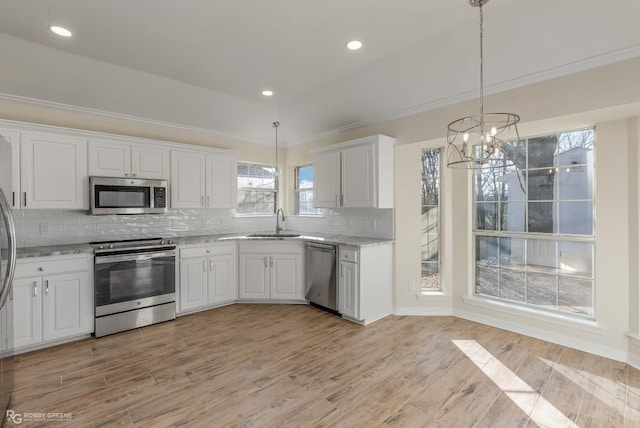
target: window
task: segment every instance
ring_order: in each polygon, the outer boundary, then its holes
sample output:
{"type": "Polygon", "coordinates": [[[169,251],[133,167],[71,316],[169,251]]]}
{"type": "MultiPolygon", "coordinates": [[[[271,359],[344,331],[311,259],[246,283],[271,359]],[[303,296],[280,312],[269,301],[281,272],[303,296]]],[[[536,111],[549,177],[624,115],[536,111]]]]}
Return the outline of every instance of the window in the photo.
{"type": "Polygon", "coordinates": [[[440,289],[439,273],[440,269],[440,211],[439,207],[440,193],[440,149],[424,149],[421,154],[422,166],[421,221],[421,282],[423,291],[431,291],[440,289]]]}
{"type": "Polygon", "coordinates": [[[495,161],[490,167],[476,170],[474,177],[475,217],[474,234],[475,242],[476,276],[475,293],[479,295],[560,312],[593,316],[594,216],[593,184],[594,180],[593,150],[595,139],[594,128],[537,137],[510,143],[509,147],[517,166],[504,166],[505,162],[495,161]]]}
{"type": "Polygon", "coordinates": [[[295,167],[295,185],[294,189],[295,201],[295,214],[300,215],[313,215],[320,214],[320,210],[313,207],[313,165],[307,165],[303,166],[295,167]]]}
{"type": "Polygon", "coordinates": [[[238,162],[238,169],[237,181],[238,189],[238,204],[237,213],[244,214],[274,214],[278,185],[275,168],[271,166],[238,162]]]}

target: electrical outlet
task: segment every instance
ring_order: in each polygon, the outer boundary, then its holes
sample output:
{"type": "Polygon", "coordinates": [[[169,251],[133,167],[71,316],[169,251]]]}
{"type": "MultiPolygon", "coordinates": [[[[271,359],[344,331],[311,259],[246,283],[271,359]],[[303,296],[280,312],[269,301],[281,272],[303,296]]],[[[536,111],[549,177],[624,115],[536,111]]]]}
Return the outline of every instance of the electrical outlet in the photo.
{"type": "Polygon", "coordinates": [[[45,235],[49,233],[49,224],[47,223],[40,223],[40,233],[41,235],[45,235]]]}
{"type": "Polygon", "coordinates": [[[414,281],[410,281],[408,284],[409,291],[415,292],[416,290],[417,292],[416,282],[414,281]]]}

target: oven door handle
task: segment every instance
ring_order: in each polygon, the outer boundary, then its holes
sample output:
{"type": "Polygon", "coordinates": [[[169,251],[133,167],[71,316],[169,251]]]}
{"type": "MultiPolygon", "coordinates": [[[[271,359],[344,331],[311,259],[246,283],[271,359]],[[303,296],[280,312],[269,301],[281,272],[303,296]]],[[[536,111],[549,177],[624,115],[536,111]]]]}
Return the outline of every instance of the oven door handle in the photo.
{"type": "Polygon", "coordinates": [[[166,251],[149,253],[122,254],[118,255],[106,256],[96,256],[95,261],[95,265],[109,263],[129,261],[134,261],[139,262],[153,259],[158,258],[171,257],[175,257],[175,250],[166,251]]]}

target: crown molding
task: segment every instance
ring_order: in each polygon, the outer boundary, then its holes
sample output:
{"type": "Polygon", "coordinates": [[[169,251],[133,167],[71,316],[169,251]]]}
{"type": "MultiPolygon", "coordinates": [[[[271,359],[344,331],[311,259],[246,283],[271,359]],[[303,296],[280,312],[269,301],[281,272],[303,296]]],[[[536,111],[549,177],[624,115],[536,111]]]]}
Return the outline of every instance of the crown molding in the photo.
{"type": "MultiPolygon", "coordinates": [[[[522,76],[484,87],[485,96],[492,95],[581,72],[639,57],[640,53],[640,44],[635,44],[628,47],[598,55],[556,67],[522,76]]],[[[463,102],[478,98],[478,89],[472,90],[437,99],[370,118],[357,121],[289,143],[288,146],[294,146],[308,143],[329,137],[358,128],[372,125],[377,123],[390,121],[424,113],[463,102]]]]}
{"type": "Polygon", "coordinates": [[[5,101],[16,102],[28,105],[90,115],[103,118],[121,120],[151,126],[161,127],[190,132],[210,135],[216,137],[230,139],[238,141],[264,145],[272,145],[272,143],[267,141],[259,140],[244,136],[198,127],[180,124],[173,122],[163,121],[135,116],[86,107],[72,105],[51,101],[38,99],[0,92],[0,101],[5,101]]]}
{"type": "MultiPolygon", "coordinates": [[[[236,134],[171,122],[152,119],[91,108],[71,105],[47,100],[43,100],[0,92],[0,101],[16,102],[34,106],[90,115],[104,118],[121,120],[140,124],[209,135],[238,141],[263,145],[272,145],[271,141],[260,140],[236,134]]],[[[493,85],[485,86],[485,95],[492,95],[530,85],[635,58],[640,56],[640,44],[635,44],[628,47],[598,55],[560,66],[544,70],[501,82],[493,85]]],[[[382,122],[386,122],[424,113],[474,99],[478,97],[478,90],[473,90],[459,93],[367,118],[305,137],[300,139],[282,143],[282,147],[292,147],[331,137],[348,131],[382,122]]]]}

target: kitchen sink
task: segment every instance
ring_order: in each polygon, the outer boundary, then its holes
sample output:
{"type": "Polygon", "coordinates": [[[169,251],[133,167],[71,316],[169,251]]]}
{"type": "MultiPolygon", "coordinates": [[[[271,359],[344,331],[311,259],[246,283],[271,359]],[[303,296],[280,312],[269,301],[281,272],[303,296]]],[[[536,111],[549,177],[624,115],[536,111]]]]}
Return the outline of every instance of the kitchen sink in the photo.
{"type": "Polygon", "coordinates": [[[301,236],[300,234],[282,233],[258,233],[254,234],[250,234],[246,236],[249,238],[296,238],[301,236]]]}

